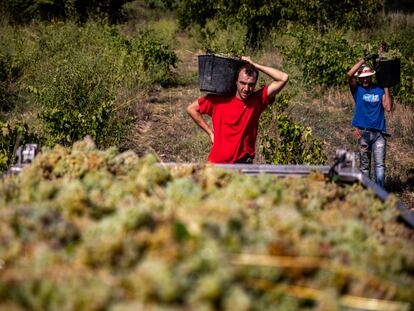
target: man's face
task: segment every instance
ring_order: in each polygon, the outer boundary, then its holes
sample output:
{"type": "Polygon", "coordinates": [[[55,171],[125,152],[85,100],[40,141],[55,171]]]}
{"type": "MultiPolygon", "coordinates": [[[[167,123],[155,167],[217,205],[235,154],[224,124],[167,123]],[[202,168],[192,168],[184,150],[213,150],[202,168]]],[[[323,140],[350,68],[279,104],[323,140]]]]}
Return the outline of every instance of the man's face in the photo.
{"type": "Polygon", "coordinates": [[[245,100],[249,98],[252,94],[254,90],[257,80],[257,75],[251,76],[247,75],[244,69],[240,71],[236,84],[237,84],[237,90],[236,97],[244,101],[245,100]]]}
{"type": "Polygon", "coordinates": [[[359,80],[362,85],[362,86],[366,87],[370,86],[371,82],[371,78],[373,77],[369,76],[367,77],[360,77],[359,80]]]}

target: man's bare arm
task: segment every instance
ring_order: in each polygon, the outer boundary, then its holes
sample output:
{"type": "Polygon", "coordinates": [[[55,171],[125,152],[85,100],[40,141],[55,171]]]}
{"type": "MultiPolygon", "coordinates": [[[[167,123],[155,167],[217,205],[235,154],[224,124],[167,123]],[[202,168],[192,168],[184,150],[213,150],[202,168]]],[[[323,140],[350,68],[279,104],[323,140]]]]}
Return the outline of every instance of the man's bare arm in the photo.
{"type": "Polygon", "coordinates": [[[388,112],[390,112],[392,109],[393,104],[392,101],[389,91],[390,90],[386,87],[384,87],[384,90],[385,94],[383,96],[382,102],[384,109],[388,112]]]}
{"type": "Polygon", "coordinates": [[[357,86],[357,81],[355,75],[355,74],[358,70],[365,62],[365,61],[366,60],[362,59],[355,64],[353,66],[348,72],[347,74],[348,76],[348,81],[351,92],[354,93],[355,90],[357,86]]]}
{"type": "Polygon", "coordinates": [[[289,77],[288,78],[288,74],[274,68],[262,65],[252,61],[250,57],[242,56],[242,60],[246,61],[250,63],[258,70],[266,74],[274,80],[269,84],[268,89],[268,96],[271,101],[272,101],[275,95],[281,91],[288,81],[289,77]]]}
{"type": "Polygon", "coordinates": [[[191,104],[187,107],[186,111],[200,128],[204,130],[208,135],[212,145],[214,142],[214,132],[213,130],[204,119],[201,113],[200,114],[200,109],[198,101],[198,99],[191,104]]]}

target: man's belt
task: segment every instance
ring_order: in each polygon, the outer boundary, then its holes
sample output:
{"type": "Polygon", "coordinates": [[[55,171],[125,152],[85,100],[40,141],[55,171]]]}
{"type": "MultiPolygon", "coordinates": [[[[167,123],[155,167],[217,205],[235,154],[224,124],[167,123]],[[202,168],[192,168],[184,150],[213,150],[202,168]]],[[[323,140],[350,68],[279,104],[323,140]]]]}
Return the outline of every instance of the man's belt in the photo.
{"type": "Polygon", "coordinates": [[[385,136],[391,136],[391,135],[383,131],[377,129],[371,128],[365,128],[357,126],[355,127],[359,130],[368,131],[378,132],[385,136]]]}
{"type": "Polygon", "coordinates": [[[371,128],[366,128],[357,126],[356,128],[360,129],[358,130],[370,131],[383,132],[377,129],[371,128]]]}

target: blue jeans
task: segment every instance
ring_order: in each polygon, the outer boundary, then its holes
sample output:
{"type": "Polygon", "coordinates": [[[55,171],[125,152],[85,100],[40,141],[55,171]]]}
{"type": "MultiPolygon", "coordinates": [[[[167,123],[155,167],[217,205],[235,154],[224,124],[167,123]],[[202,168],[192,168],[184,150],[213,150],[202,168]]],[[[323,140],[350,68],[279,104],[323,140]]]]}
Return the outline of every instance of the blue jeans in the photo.
{"type": "Polygon", "coordinates": [[[386,140],[386,139],[382,133],[378,131],[366,129],[359,129],[359,131],[361,136],[358,141],[359,145],[360,163],[360,169],[364,175],[370,178],[371,159],[371,155],[373,155],[375,177],[375,181],[379,186],[384,187],[385,173],[386,140]]]}

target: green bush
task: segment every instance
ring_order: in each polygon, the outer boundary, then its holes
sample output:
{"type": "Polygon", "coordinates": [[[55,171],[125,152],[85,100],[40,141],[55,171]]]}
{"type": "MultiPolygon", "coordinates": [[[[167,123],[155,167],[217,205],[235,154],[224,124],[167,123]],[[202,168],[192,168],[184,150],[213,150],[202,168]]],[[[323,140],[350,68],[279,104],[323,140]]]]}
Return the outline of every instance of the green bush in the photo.
{"type": "Polygon", "coordinates": [[[244,54],[246,50],[246,44],[245,40],[247,29],[242,25],[238,23],[231,25],[224,26],[220,24],[218,20],[214,19],[207,22],[204,28],[201,28],[196,26],[192,28],[192,32],[203,50],[212,52],[239,56],[244,54]]]}
{"type": "Polygon", "coordinates": [[[334,29],[326,33],[322,33],[315,29],[298,27],[286,34],[294,39],[291,45],[283,45],[279,47],[283,54],[289,59],[300,66],[303,72],[303,79],[306,83],[330,86],[344,85],[347,81],[347,72],[357,59],[361,58],[364,54],[364,50],[361,44],[352,46],[348,41],[343,31],[334,29]]]}
{"type": "Polygon", "coordinates": [[[218,18],[223,25],[231,25],[238,22],[247,28],[246,39],[249,45],[253,47],[259,45],[266,38],[265,36],[271,28],[279,27],[286,21],[294,21],[306,25],[315,25],[322,28],[334,26],[349,27],[357,28],[369,25],[375,16],[382,8],[382,1],[376,0],[371,0],[365,1],[361,0],[355,1],[351,4],[348,2],[333,2],[324,0],[303,1],[305,0],[286,0],[270,1],[260,0],[222,1],[218,2],[210,0],[206,1],[198,0],[184,0],[179,2],[177,13],[180,24],[184,29],[193,24],[197,24],[203,27],[209,19],[218,18]]]}
{"type": "Polygon", "coordinates": [[[19,94],[19,90],[18,86],[21,79],[25,74],[26,69],[32,65],[35,61],[34,48],[31,42],[19,31],[15,27],[5,26],[0,29],[0,114],[2,113],[11,111],[15,106],[18,100],[19,94]]]}
{"type": "Polygon", "coordinates": [[[387,42],[389,49],[398,50],[401,54],[401,83],[392,88],[393,95],[399,102],[406,103],[410,103],[414,102],[414,55],[414,31],[408,27],[402,29],[398,33],[392,34],[383,33],[362,37],[361,39],[349,38],[350,34],[348,34],[342,29],[332,29],[326,32],[322,32],[315,28],[293,25],[288,32],[282,34],[283,38],[279,43],[276,39],[275,44],[288,60],[299,66],[302,72],[302,80],[310,85],[339,86],[347,84],[347,72],[356,61],[369,53],[373,53],[377,52],[377,48],[382,41],[387,42]]]}
{"type": "MultiPolygon", "coordinates": [[[[170,69],[178,63],[178,58],[170,47],[154,36],[151,30],[144,31],[134,36],[128,37],[121,35],[118,27],[96,22],[88,22],[81,27],[73,22],[57,23],[33,25],[29,28],[17,28],[5,27],[4,40],[0,43],[1,85],[6,91],[12,83],[14,95],[22,111],[37,111],[43,125],[45,141],[48,145],[61,144],[68,145],[90,134],[100,147],[119,144],[124,129],[130,122],[128,100],[138,92],[145,92],[155,83],[172,84],[176,78],[170,69]]],[[[2,100],[11,103],[10,96],[2,95],[2,100]]]]}
{"type": "Polygon", "coordinates": [[[0,121],[0,172],[2,172],[9,168],[14,162],[14,153],[19,146],[28,143],[32,143],[38,141],[33,134],[29,133],[29,129],[27,125],[18,123],[13,125],[8,122],[4,122],[0,121]]]}
{"type": "Polygon", "coordinates": [[[151,31],[146,31],[133,38],[125,38],[119,35],[118,28],[91,23],[81,28],[69,23],[62,25],[56,25],[48,30],[45,37],[53,40],[47,41],[42,39],[38,42],[46,51],[50,60],[46,65],[46,71],[39,82],[39,86],[32,89],[44,109],[40,114],[40,118],[44,121],[48,134],[48,143],[52,145],[58,143],[67,145],[90,134],[99,146],[106,146],[114,144],[119,144],[123,127],[132,119],[126,117],[126,112],[117,115],[118,106],[116,104],[117,96],[122,88],[135,83],[135,87],[149,85],[155,82],[169,82],[173,80],[170,67],[176,64],[178,60],[176,56],[168,47],[151,38],[151,31]]]}
{"type": "Polygon", "coordinates": [[[0,0],[0,5],[3,11],[3,14],[8,16],[12,22],[23,23],[29,22],[33,19],[43,20],[66,19],[70,17],[85,22],[90,16],[98,16],[107,18],[109,21],[114,22],[120,21],[123,15],[121,6],[129,0],[86,0],[88,1],[75,0],[0,0]]]}
{"type": "Polygon", "coordinates": [[[351,27],[357,29],[363,27],[370,26],[376,15],[382,10],[383,1],[373,0],[334,1],[336,2],[324,0],[289,0],[280,2],[283,3],[282,16],[285,20],[296,21],[302,24],[320,26],[318,27],[323,27],[332,25],[347,28],[351,27]]]}
{"type": "Polygon", "coordinates": [[[400,102],[406,104],[410,103],[413,104],[414,102],[414,57],[409,58],[401,58],[401,80],[399,84],[394,87],[395,98],[400,102]]]}
{"type": "MultiPolygon", "coordinates": [[[[205,1],[201,0],[188,0],[184,1],[180,1],[177,8],[177,17],[180,25],[183,29],[189,26],[194,24],[199,25],[203,27],[209,18],[213,18],[217,12],[217,8],[214,1],[210,0],[205,1]]],[[[167,0],[163,0],[164,3],[170,2],[167,0]]]]}
{"type": "Polygon", "coordinates": [[[48,26],[40,29],[38,45],[45,52],[41,64],[43,72],[28,89],[43,110],[38,114],[45,127],[48,145],[60,144],[67,145],[90,134],[96,141],[101,146],[119,142],[121,129],[129,120],[116,118],[116,108],[115,101],[117,93],[123,79],[124,69],[122,55],[122,44],[114,29],[97,24],[88,24],[85,28],[80,28],[73,24],[68,23],[48,26]]]}
{"type": "Polygon", "coordinates": [[[149,29],[141,32],[134,38],[130,41],[131,47],[131,55],[138,58],[141,62],[143,66],[143,70],[150,75],[152,81],[161,83],[161,85],[168,85],[174,83],[175,79],[170,68],[176,66],[179,60],[175,53],[170,48],[170,47],[164,44],[160,40],[156,39],[153,32],[149,29]]]}
{"type": "Polygon", "coordinates": [[[294,122],[284,112],[290,102],[287,96],[278,96],[275,104],[271,106],[265,111],[260,123],[261,138],[260,149],[267,163],[278,164],[325,164],[327,161],[327,157],[323,150],[323,143],[318,139],[312,137],[312,131],[310,127],[305,128],[301,125],[294,122]],[[276,123],[276,130],[272,129],[271,125],[276,123]]]}
{"type": "Polygon", "coordinates": [[[402,53],[401,61],[401,79],[400,83],[394,89],[395,96],[400,102],[405,103],[414,103],[414,28],[407,26],[401,29],[396,33],[392,34],[387,41],[390,47],[396,49],[402,53]]]}

